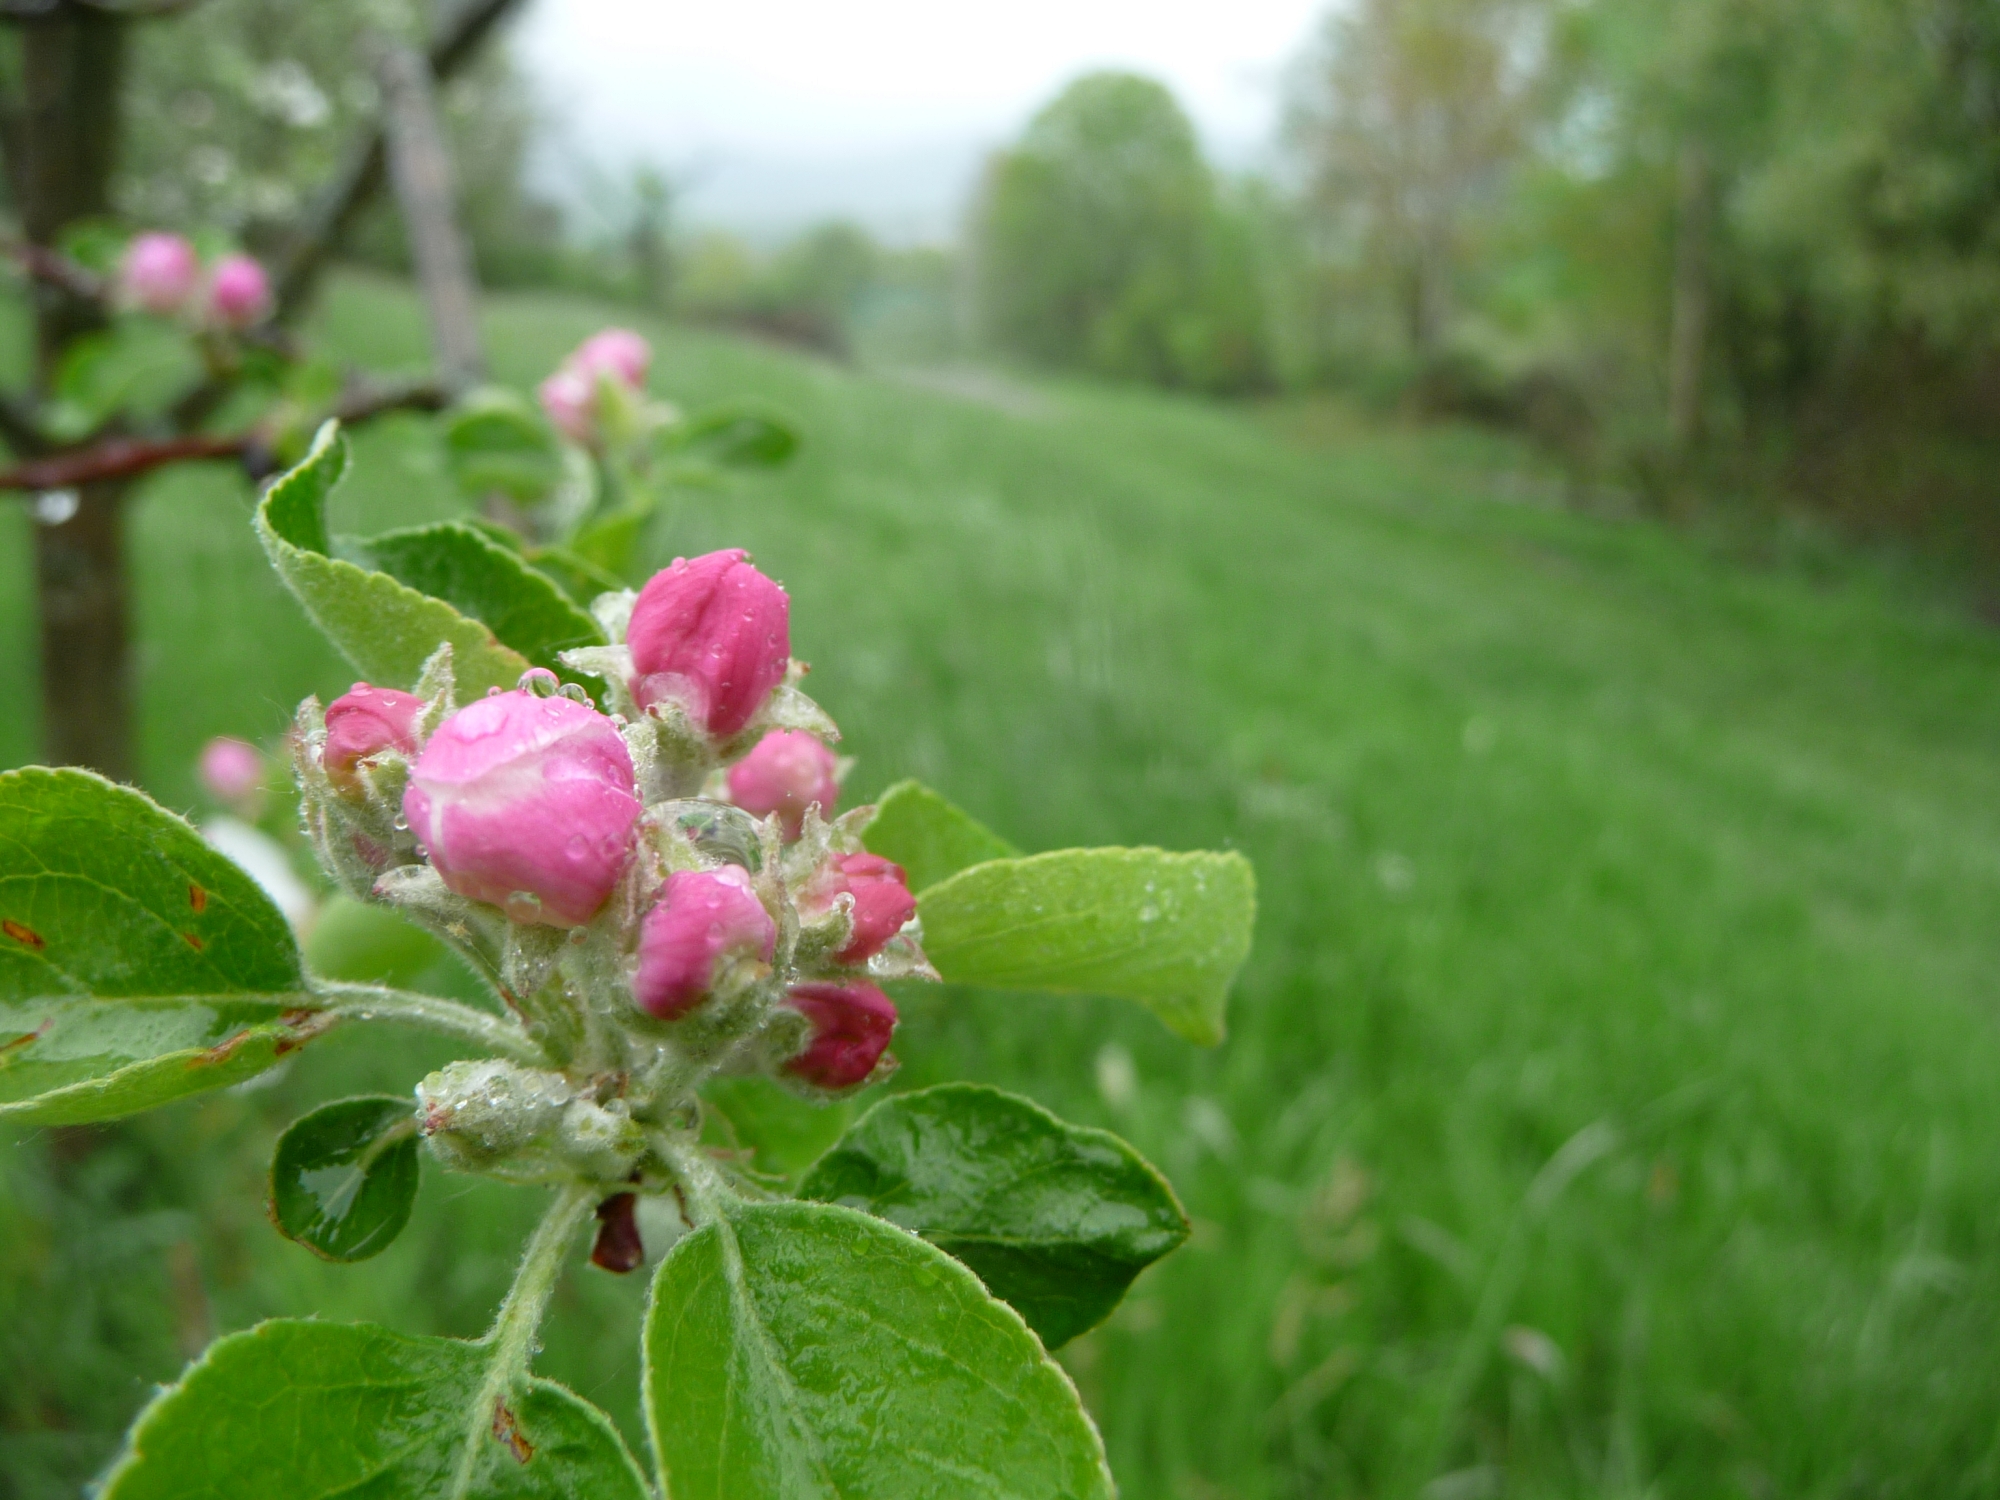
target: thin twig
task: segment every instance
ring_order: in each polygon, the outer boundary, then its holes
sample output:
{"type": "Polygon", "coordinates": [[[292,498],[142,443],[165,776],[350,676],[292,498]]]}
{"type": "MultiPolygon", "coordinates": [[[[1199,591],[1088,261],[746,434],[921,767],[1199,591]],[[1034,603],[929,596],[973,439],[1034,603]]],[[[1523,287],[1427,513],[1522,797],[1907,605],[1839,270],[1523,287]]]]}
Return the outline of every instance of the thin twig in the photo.
{"type": "Polygon", "coordinates": [[[548,1060],[524,1030],[511,1020],[442,998],[377,985],[319,980],[314,991],[329,1010],[348,1016],[407,1022],[460,1038],[508,1059],[532,1067],[546,1066],[548,1060]]]}
{"type": "Polygon", "coordinates": [[[0,251],[20,265],[31,277],[57,287],[75,297],[92,302],[102,302],[108,292],[105,279],[68,256],[48,247],[10,238],[0,242],[0,251]]]}
{"type": "MultiPolygon", "coordinates": [[[[270,470],[270,432],[261,427],[217,436],[200,434],[160,439],[108,437],[81,448],[37,458],[0,470],[0,489],[33,492],[75,487],[103,481],[132,478],[158,468],[181,462],[223,459],[239,459],[259,477],[270,470]]],[[[440,411],[449,401],[448,393],[434,380],[357,385],[327,413],[349,427],[397,410],[440,411]]]]}

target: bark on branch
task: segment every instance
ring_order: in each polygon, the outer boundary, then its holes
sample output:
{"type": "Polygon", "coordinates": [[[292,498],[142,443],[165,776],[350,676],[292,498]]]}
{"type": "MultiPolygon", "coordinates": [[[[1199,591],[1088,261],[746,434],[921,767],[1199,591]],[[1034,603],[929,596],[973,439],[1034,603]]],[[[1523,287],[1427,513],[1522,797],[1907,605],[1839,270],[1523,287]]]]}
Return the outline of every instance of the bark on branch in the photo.
{"type": "MultiPolygon", "coordinates": [[[[0,470],[0,490],[37,492],[84,487],[116,480],[126,480],[178,462],[235,458],[260,477],[271,470],[270,433],[259,427],[231,434],[200,434],[158,439],[110,437],[82,448],[35,459],[0,470]]],[[[330,414],[346,425],[354,425],[394,410],[439,411],[450,399],[444,387],[433,380],[389,385],[358,386],[338,402],[330,414]]]]}

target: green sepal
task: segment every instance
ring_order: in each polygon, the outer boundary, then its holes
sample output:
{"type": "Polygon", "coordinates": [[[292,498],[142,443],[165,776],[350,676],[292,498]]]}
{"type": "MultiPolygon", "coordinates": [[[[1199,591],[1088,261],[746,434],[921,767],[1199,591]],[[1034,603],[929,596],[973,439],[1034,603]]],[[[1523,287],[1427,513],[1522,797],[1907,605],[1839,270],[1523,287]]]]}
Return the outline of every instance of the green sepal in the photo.
{"type": "Polygon", "coordinates": [[[1013,989],[1093,993],[1129,998],[1149,1007],[1172,1031],[1202,1046],[1222,1041],[1228,988],[1249,951],[1256,910],[1252,867],[1240,854],[1108,848],[1070,850],[978,863],[919,893],[925,954],[946,981],[1013,989]]]}
{"type": "Polygon", "coordinates": [[[877,801],[875,814],[862,835],[867,849],[904,867],[911,891],[919,892],[971,866],[993,859],[1016,857],[1020,851],[929,787],[915,780],[904,780],[887,789],[877,801]]]}
{"type": "Polygon", "coordinates": [[[915,1237],[858,1211],[814,1203],[735,1204],[676,1243],[656,1273],[644,1333],[646,1414],[661,1472],[660,1488],[676,1500],[883,1500],[976,1495],[1108,1500],[1115,1492],[1098,1436],[1068,1379],[1013,1310],[991,1297],[966,1267],[915,1237]]]}
{"type": "Polygon", "coordinates": [[[1015,1308],[1051,1350],[1108,1317],[1139,1272],[1184,1242],[1189,1221],[1165,1179],[1126,1143],[1110,1132],[1067,1124],[1032,1101],[983,1085],[949,1084],[886,1099],[872,1108],[800,1183],[798,1196],[861,1209],[915,1233],[967,1264],[992,1293],[1015,1308]]]}
{"type": "Polygon", "coordinates": [[[274,1153],[270,1177],[271,1220],[281,1233],[329,1261],[352,1262],[367,1259],[387,1248],[406,1226],[417,1192],[419,1177],[417,1123],[409,1096],[371,1096],[334,1101],[299,1117],[281,1136],[274,1153]]]}
{"type": "MultiPolygon", "coordinates": [[[[472,1405],[485,1373],[487,1352],[481,1344],[400,1334],[369,1325],[279,1319],[218,1341],[142,1413],[98,1500],[238,1500],[266,1496],[297,1500],[437,1500],[448,1493],[472,1405]]],[[[650,1490],[607,1416],[557,1383],[533,1378],[479,1427],[482,1452],[470,1492],[484,1500],[649,1500],[650,1490]]]]}

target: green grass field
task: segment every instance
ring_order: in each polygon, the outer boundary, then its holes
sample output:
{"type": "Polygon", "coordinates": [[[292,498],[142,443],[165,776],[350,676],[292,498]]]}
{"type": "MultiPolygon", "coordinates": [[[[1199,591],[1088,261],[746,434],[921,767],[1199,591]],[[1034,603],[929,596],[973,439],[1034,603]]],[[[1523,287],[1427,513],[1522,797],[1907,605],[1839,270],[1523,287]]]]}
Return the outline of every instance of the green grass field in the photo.
{"type": "MultiPolygon", "coordinates": [[[[1241,847],[1257,864],[1263,911],[1224,1047],[1197,1053],[1127,1005],[944,990],[913,998],[899,1043],[904,1083],[970,1076],[1029,1091],[1065,1116],[1118,1129],[1169,1172],[1197,1225],[1190,1246],[1145,1276],[1115,1318],[1065,1352],[1133,1500],[1338,1496],[1947,1496],[2000,1492],[2000,638],[1856,564],[1816,572],[1745,569],[1666,531],[1513,503],[1522,457],[1481,436],[1327,426],[1296,410],[1227,410],[1151,394],[1048,385],[959,396],[681,330],[657,329],[655,389],[691,404],[752,392],[795,414],[808,446],[789,472],[687,500],[658,537],[662,557],[743,544],[793,592],[795,646],[858,759],[857,795],[917,774],[1029,849],[1095,842],[1241,847]]],[[[364,1088],[407,1089],[435,1054],[374,1032],[338,1035],[270,1088],[187,1104],[107,1133],[22,1136],[0,1174],[0,1497],[74,1494],[143,1397],[213,1331],[303,1311],[471,1335],[490,1314],[538,1196],[428,1172],[413,1231],[368,1267],[323,1266],[263,1224],[259,1178],[275,1132],[300,1106],[364,1088]]],[[[135,516],[147,781],[170,804],[192,805],[191,757],[209,734],[276,735],[298,697],[351,680],[271,576],[249,531],[247,487],[215,469],[156,483],[135,516]]],[[[564,1290],[542,1363],[636,1428],[635,1319],[644,1281],[583,1270],[564,1290]]],[[[412,421],[368,430],[335,525],[364,532],[453,510],[426,429],[412,421]]],[[[0,763],[32,758],[34,686],[23,516],[0,519],[0,763]]],[[[606,315],[573,301],[496,299],[488,326],[499,377],[525,386],[606,315]]],[[[325,310],[330,341],[376,365],[421,360],[422,324],[400,291],[348,281],[325,310]]]]}

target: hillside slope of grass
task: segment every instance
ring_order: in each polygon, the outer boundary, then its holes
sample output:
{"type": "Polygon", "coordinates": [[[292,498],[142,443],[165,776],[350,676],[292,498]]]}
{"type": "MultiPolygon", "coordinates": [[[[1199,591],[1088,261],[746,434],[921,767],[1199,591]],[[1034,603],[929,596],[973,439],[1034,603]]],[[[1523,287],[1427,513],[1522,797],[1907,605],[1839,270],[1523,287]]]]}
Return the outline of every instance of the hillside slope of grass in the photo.
{"type": "MultiPolygon", "coordinates": [[[[1288,441],[1272,418],[1149,395],[1051,387],[996,404],[681,331],[653,329],[656,389],[688,404],[751,392],[794,413],[808,442],[791,471],[684,503],[658,537],[663,556],[743,544],[792,591],[795,646],[858,759],[857,795],[918,774],[1028,849],[1092,842],[1241,847],[1257,863],[1263,915],[1223,1048],[1196,1053],[1129,1006],[946,990],[915,998],[899,1043],[905,1084],[966,1075],[1025,1090],[1069,1117],[1118,1129],[1169,1172],[1197,1222],[1190,1246],[1144,1278],[1116,1317],[1065,1353],[1134,1500],[1380,1495],[2000,1494],[2000,1154],[2000,640],[1868,584],[1744,572],[1666,533],[1501,503],[1487,473],[1505,454],[1460,435],[1361,434],[1335,444],[1288,441]]],[[[0,1495],[62,1494],[105,1456],[125,1415],[211,1331],[290,1311],[476,1333],[504,1283],[534,1196],[428,1173],[413,1231],[368,1269],[321,1266],[261,1224],[259,1174],[275,1129],[301,1105],[365,1088],[408,1088],[427,1053],[347,1034],[267,1090],[188,1104],[102,1136],[25,1137],[0,1180],[0,1495]]],[[[241,482],[214,470],[156,483],[135,518],[148,781],[170,803],[192,803],[191,757],[208,734],[275,735],[300,695],[348,683],[257,554],[241,482]]],[[[542,1366],[632,1422],[638,1282],[582,1272],[566,1287],[542,1366]]],[[[424,429],[395,422],[366,432],[335,525],[363,532],[452,510],[424,429]]],[[[499,377],[526,386],[603,315],[573,301],[504,299],[488,318],[499,377]]],[[[326,310],[331,338],[374,363],[418,361],[422,328],[401,292],[348,282],[326,310]]],[[[0,550],[0,686],[17,705],[33,697],[22,520],[10,512],[0,550]]],[[[32,754],[32,715],[0,716],[0,760],[32,754]]]]}

